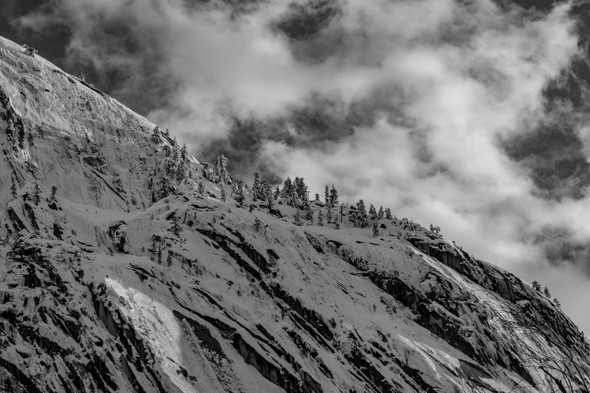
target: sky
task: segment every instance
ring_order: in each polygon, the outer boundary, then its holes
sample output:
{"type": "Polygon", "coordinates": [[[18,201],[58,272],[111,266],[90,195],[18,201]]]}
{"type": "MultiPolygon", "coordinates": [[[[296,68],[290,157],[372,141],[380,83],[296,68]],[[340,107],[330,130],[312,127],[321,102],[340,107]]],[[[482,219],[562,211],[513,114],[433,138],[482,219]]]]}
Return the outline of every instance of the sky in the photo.
{"type": "Polygon", "coordinates": [[[248,179],[257,170],[276,183],[288,176],[303,176],[313,192],[322,193],[325,184],[335,184],[345,202],[362,200],[389,208],[399,217],[408,217],[424,225],[440,225],[443,234],[479,258],[507,269],[529,282],[535,280],[548,287],[575,322],[590,334],[590,317],[584,304],[590,295],[590,164],[590,129],[585,101],[590,83],[590,70],[585,52],[583,6],[563,2],[468,0],[209,0],[3,0],[7,3],[0,19],[0,35],[36,46],[41,54],[71,73],[82,72],[97,86],[169,130],[199,158],[209,160],[222,153],[229,157],[233,170],[248,179]]]}

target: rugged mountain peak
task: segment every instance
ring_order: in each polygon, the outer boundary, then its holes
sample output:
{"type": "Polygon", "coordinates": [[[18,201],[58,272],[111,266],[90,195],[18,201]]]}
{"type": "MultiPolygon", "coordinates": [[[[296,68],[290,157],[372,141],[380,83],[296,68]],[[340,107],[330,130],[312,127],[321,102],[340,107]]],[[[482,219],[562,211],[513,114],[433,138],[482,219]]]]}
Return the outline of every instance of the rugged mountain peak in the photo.
{"type": "MultiPolygon", "coordinates": [[[[219,176],[222,184],[211,182],[213,170],[185,153],[166,133],[87,83],[60,70],[19,45],[0,38],[0,195],[2,228],[0,250],[0,392],[404,392],[589,392],[590,348],[579,330],[550,300],[513,275],[477,259],[439,235],[405,219],[381,220],[377,231],[349,226],[347,213],[324,226],[291,223],[296,210],[278,199],[272,209],[245,191],[248,209],[228,196],[237,189],[235,179],[219,176]]],[[[328,209],[321,202],[310,202],[312,214],[328,209]]]]}

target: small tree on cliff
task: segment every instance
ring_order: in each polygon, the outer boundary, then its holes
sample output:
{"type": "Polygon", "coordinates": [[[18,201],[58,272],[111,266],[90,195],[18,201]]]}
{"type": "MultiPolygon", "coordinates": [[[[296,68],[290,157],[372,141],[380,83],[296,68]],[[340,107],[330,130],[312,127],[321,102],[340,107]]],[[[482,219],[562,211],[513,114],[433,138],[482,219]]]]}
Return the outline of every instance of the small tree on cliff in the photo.
{"type": "Polygon", "coordinates": [[[284,180],[282,189],[280,195],[283,198],[289,198],[293,192],[294,190],[292,181],[288,176],[288,178],[284,180]]]}
{"type": "Polygon", "coordinates": [[[321,210],[318,211],[318,215],[317,222],[318,226],[324,226],[324,223],[323,214],[321,210]]]}
{"type": "Polygon", "coordinates": [[[332,185],[330,192],[330,199],[329,203],[331,207],[337,206],[339,202],[338,197],[338,193],[334,185],[332,185]]]}
{"type": "Polygon", "coordinates": [[[237,190],[235,195],[234,198],[240,207],[244,205],[243,204],[245,199],[242,182],[238,183],[237,190]]]}
{"type": "Polygon", "coordinates": [[[188,160],[187,151],[187,147],[184,143],[180,151],[180,156],[181,162],[185,163],[186,164],[188,160]]]}
{"type": "Polygon", "coordinates": [[[182,229],[178,221],[178,219],[175,214],[173,217],[173,223],[171,229],[171,230],[176,237],[178,237],[179,236],[182,229]]]}
{"type": "Polygon", "coordinates": [[[255,201],[259,199],[262,200],[264,199],[264,190],[263,185],[258,172],[254,172],[254,179],[252,189],[252,197],[253,201],[255,201]]]}
{"type": "Polygon", "coordinates": [[[380,233],[379,230],[378,222],[377,220],[373,220],[372,223],[372,231],[373,237],[378,237],[380,233]]]}
{"type": "Polygon", "coordinates": [[[295,192],[297,201],[299,205],[303,205],[307,203],[308,201],[308,188],[303,178],[296,177],[294,183],[295,192]]]}
{"type": "Polygon", "coordinates": [[[269,210],[273,208],[274,199],[273,196],[273,191],[271,185],[265,181],[264,182],[264,195],[266,202],[266,206],[269,210]]]}
{"type": "Polygon", "coordinates": [[[231,178],[227,169],[228,164],[228,160],[223,154],[217,157],[214,171],[215,181],[219,184],[227,184],[231,183],[231,178]]]}
{"type": "Polygon", "coordinates": [[[370,221],[375,221],[377,218],[377,212],[375,207],[373,206],[375,205],[370,204],[369,211],[369,217],[370,221]]]}
{"type": "Polygon", "coordinates": [[[297,226],[302,226],[303,224],[300,211],[296,207],[296,211],[294,217],[294,224],[297,226]]]}
{"type": "Polygon", "coordinates": [[[361,198],[357,204],[357,216],[355,221],[355,225],[359,227],[364,228],[368,225],[368,219],[365,205],[363,200],[361,198]]]}
{"type": "Polygon", "coordinates": [[[385,219],[388,220],[393,220],[393,218],[392,213],[390,208],[386,208],[384,214],[385,212],[385,219]]]}
{"type": "Polygon", "coordinates": [[[545,287],[543,292],[546,297],[550,299],[551,298],[551,294],[548,288],[549,287],[545,287]]]}
{"type": "Polygon", "coordinates": [[[440,234],[441,230],[439,226],[435,226],[432,224],[430,224],[430,228],[429,229],[433,234],[438,235],[440,234]]]}

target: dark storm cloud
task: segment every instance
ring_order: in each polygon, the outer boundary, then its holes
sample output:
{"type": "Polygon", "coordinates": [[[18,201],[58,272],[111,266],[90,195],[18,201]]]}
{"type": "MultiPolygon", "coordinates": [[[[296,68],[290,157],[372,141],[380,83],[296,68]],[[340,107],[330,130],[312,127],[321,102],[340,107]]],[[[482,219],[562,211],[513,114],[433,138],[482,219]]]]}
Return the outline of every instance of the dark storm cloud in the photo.
{"type": "MultiPolygon", "coordinates": [[[[145,114],[152,110],[165,104],[169,93],[175,89],[176,80],[166,73],[162,72],[164,56],[162,49],[166,40],[157,24],[146,24],[131,3],[117,4],[108,1],[89,4],[82,2],[51,0],[21,16],[14,25],[22,33],[41,37],[56,31],[66,31],[69,38],[59,65],[73,73],[81,72],[92,82],[105,91],[120,99],[139,112],[145,114]]],[[[161,12],[155,2],[153,7],[149,8],[153,19],[161,12]]]]}
{"type": "Polygon", "coordinates": [[[569,264],[577,266],[583,270],[588,274],[590,273],[590,266],[588,263],[590,260],[590,243],[584,241],[576,240],[575,235],[569,228],[563,227],[552,227],[548,226],[540,231],[536,236],[534,240],[537,244],[543,248],[547,258],[557,265],[569,264]]]}
{"type": "MultiPolygon", "coordinates": [[[[526,170],[537,188],[536,195],[551,200],[561,200],[565,198],[584,199],[587,195],[587,189],[590,184],[590,165],[588,161],[588,145],[580,131],[588,120],[587,113],[590,113],[590,68],[588,56],[590,20],[585,16],[584,3],[580,2],[573,7],[570,13],[576,19],[575,28],[578,39],[578,46],[584,50],[573,58],[570,66],[560,72],[558,76],[549,81],[544,89],[542,98],[546,114],[543,120],[531,128],[523,125],[523,133],[508,137],[504,142],[506,153],[526,170]]],[[[538,5],[542,8],[546,8],[550,2],[538,5]]]]}
{"type": "Polygon", "coordinates": [[[584,146],[577,133],[577,125],[571,113],[561,113],[553,116],[542,122],[531,130],[514,136],[505,142],[505,148],[509,156],[525,168],[530,174],[532,180],[537,188],[536,195],[552,200],[561,200],[565,198],[581,199],[586,196],[586,190],[590,182],[590,165],[584,150],[584,146]]]}
{"type": "Polygon", "coordinates": [[[0,35],[8,38],[18,43],[26,43],[40,49],[40,53],[58,65],[62,67],[67,44],[71,36],[68,26],[56,25],[51,29],[41,33],[30,29],[21,29],[18,22],[20,18],[34,12],[43,12],[51,7],[51,0],[4,0],[2,3],[2,10],[0,13],[0,35]]]}

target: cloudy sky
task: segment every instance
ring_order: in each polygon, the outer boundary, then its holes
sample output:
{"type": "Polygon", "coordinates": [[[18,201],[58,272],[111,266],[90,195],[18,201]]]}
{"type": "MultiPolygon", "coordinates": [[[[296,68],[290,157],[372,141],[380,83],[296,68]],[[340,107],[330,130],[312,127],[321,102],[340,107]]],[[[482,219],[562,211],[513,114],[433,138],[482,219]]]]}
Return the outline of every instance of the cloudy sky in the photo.
{"type": "Polygon", "coordinates": [[[564,310],[590,334],[590,317],[584,304],[590,296],[590,164],[590,128],[587,99],[590,76],[584,39],[590,29],[585,6],[561,1],[423,0],[28,0],[3,0],[0,34],[36,46],[40,53],[72,73],[82,72],[98,86],[171,131],[199,157],[208,159],[222,152],[230,157],[234,170],[247,178],[257,169],[276,182],[287,176],[303,176],[315,192],[334,182],[346,201],[363,200],[390,207],[400,217],[407,216],[422,224],[440,224],[443,234],[480,258],[508,269],[528,281],[537,279],[562,301],[564,310]]]}

